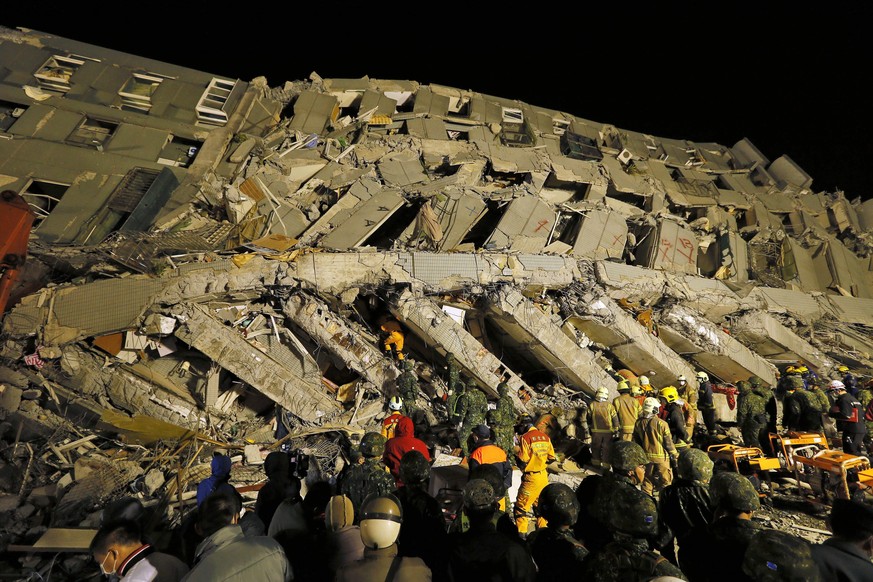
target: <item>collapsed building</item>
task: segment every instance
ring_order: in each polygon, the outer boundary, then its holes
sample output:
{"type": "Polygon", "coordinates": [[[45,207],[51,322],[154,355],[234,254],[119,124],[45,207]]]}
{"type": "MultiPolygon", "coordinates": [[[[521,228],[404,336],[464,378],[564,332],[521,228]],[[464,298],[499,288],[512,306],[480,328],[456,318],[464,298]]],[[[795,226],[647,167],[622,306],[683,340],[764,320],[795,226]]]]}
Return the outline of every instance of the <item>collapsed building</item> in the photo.
{"type": "MultiPolygon", "coordinates": [[[[31,31],[1,29],[0,34],[0,188],[19,194],[35,212],[27,256],[2,321],[0,435],[10,444],[2,474],[0,503],[25,525],[38,507],[59,503],[91,510],[132,483],[180,508],[186,486],[209,474],[197,458],[205,445],[236,446],[252,464],[274,439],[272,420],[282,410],[292,437],[332,475],[342,466],[338,441],[359,435],[382,414],[403,370],[379,345],[379,317],[390,316],[401,324],[420,385],[419,403],[440,403],[447,393],[444,369],[451,353],[465,376],[492,398],[505,378],[520,413],[532,413],[558,395],[590,396],[602,385],[615,395],[614,369],[625,368],[662,388],[700,369],[727,386],[756,374],[772,387],[780,365],[802,361],[823,376],[840,363],[867,375],[873,371],[873,203],[813,189],[813,179],[786,154],[771,161],[746,138],[730,146],[644,134],[506,98],[410,80],[308,78],[270,87],[265,79],[233,80],[31,31]],[[50,443],[38,451],[26,443],[50,443]]],[[[6,542],[39,533],[35,523],[18,527],[6,542]]],[[[732,421],[727,399],[717,393],[721,419],[732,421]]],[[[53,524],[79,523],[67,510],[53,524]]]]}

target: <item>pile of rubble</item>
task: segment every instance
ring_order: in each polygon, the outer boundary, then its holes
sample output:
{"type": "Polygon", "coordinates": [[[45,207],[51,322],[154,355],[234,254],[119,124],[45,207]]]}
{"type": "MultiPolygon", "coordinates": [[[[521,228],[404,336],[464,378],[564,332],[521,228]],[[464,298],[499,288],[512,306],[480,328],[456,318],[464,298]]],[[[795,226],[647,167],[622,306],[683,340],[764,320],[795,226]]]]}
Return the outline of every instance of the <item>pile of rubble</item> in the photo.
{"type": "MultiPolygon", "coordinates": [[[[269,89],[263,79],[251,85],[283,112],[261,135],[235,134],[193,191],[185,188],[145,232],[117,232],[93,247],[51,245],[33,231],[27,269],[45,274],[42,284],[21,293],[3,319],[0,370],[3,450],[0,471],[2,545],[31,543],[48,527],[95,524],[103,504],[124,495],[138,495],[173,519],[189,499],[214,447],[230,447],[246,460],[233,475],[241,487],[264,480],[256,461],[274,445],[277,416],[328,477],[342,469],[342,445],[374,426],[403,371],[380,345],[379,321],[387,315],[400,323],[419,383],[419,406],[431,416],[446,396],[445,359],[454,354],[463,373],[493,398],[501,378],[509,383],[519,414],[571,407],[604,385],[614,397],[616,382],[608,370],[625,368],[663,387],[702,368],[725,385],[756,375],[773,386],[781,363],[802,361],[823,375],[842,363],[865,375],[873,372],[873,202],[849,201],[842,192],[814,192],[811,178],[786,155],[771,162],[745,138],[731,147],[647,135],[520,102],[449,87],[394,80],[312,77],[269,89]]],[[[735,418],[723,395],[715,395],[722,423],[735,418]]]]}

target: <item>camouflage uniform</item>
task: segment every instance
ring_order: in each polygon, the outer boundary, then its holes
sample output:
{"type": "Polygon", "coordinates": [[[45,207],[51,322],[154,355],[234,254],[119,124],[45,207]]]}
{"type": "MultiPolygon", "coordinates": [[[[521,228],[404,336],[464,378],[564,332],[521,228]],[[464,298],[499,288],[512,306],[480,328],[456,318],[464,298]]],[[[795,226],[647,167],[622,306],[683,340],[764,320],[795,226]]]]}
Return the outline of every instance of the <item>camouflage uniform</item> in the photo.
{"type": "Polygon", "coordinates": [[[512,458],[514,454],[513,438],[514,436],[514,428],[516,421],[516,413],[514,404],[508,390],[508,386],[505,382],[501,382],[497,387],[499,396],[495,410],[489,411],[489,423],[495,435],[495,444],[504,450],[507,454],[508,458],[512,458]]]}
{"type": "Polygon", "coordinates": [[[449,424],[456,426],[461,422],[462,418],[460,412],[461,403],[465,397],[465,387],[463,383],[459,381],[452,384],[451,375],[450,376],[450,385],[452,393],[449,396],[447,402],[447,411],[449,424]]]}
{"type": "Polygon", "coordinates": [[[783,409],[782,424],[783,428],[794,431],[801,430],[801,423],[803,383],[801,378],[797,375],[793,375],[785,382],[785,395],[783,399],[783,409]]]}
{"type": "Polygon", "coordinates": [[[358,515],[364,501],[370,494],[385,495],[390,493],[396,489],[396,482],[382,461],[382,456],[384,452],[385,439],[380,433],[368,433],[362,438],[361,451],[364,457],[363,464],[348,465],[339,478],[339,493],[348,496],[352,502],[355,509],[355,521],[358,522],[358,515]]]}
{"type": "Polygon", "coordinates": [[[483,392],[477,388],[474,381],[469,380],[464,393],[458,404],[458,413],[461,420],[461,428],[459,432],[459,437],[461,440],[461,447],[465,456],[469,454],[468,440],[474,427],[480,424],[484,424],[488,410],[487,398],[483,392]]]}
{"type": "MultiPolygon", "coordinates": [[[[862,415],[866,410],[868,405],[873,398],[873,387],[861,389],[858,393],[858,399],[861,404],[862,415]]],[[[867,434],[865,437],[865,443],[869,451],[870,447],[871,439],[873,439],[873,421],[864,420],[867,430],[867,434]]]]}
{"type": "Polygon", "coordinates": [[[413,361],[409,359],[404,359],[401,363],[402,372],[398,380],[398,384],[399,394],[403,402],[404,412],[405,416],[411,416],[412,411],[416,408],[415,403],[419,390],[418,379],[414,371],[413,361]]]}
{"type": "Polygon", "coordinates": [[[795,397],[800,406],[800,419],[799,424],[800,430],[817,432],[823,430],[823,419],[822,415],[829,410],[830,405],[826,395],[819,389],[814,387],[808,390],[796,390],[795,397]]]}
{"type": "Polygon", "coordinates": [[[742,569],[745,574],[755,580],[767,582],[800,580],[816,582],[821,579],[821,573],[812,555],[811,545],[804,539],[782,531],[768,529],[758,533],[753,537],[743,558],[742,569]]]}
{"type": "MultiPolygon", "coordinates": [[[[737,424],[741,429],[744,447],[752,447],[761,448],[760,437],[761,430],[766,427],[766,414],[765,410],[767,401],[759,392],[747,389],[742,392],[740,401],[737,407],[737,424]]],[[[744,384],[750,388],[749,384],[745,382],[739,382],[738,384],[744,384]]]]}

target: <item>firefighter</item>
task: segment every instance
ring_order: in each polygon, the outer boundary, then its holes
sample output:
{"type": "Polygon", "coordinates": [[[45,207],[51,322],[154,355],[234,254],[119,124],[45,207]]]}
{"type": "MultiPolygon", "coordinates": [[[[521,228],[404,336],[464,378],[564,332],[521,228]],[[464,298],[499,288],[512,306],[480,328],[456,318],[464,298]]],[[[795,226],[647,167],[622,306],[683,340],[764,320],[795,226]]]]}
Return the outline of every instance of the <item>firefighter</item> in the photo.
{"type": "Polygon", "coordinates": [[[681,374],[677,379],[677,390],[679,398],[685,402],[689,410],[686,423],[686,432],[691,439],[694,433],[694,429],[696,422],[698,406],[698,395],[697,390],[693,388],[689,385],[685,376],[681,374]]]}
{"type": "MultiPolygon", "coordinates": [[[[534,426],[533,419],[528,417],[523,421],[522,426],[523,433],[519,438],[520,443],[517,456],[517,466],[522,469],[523,475],[514,506],[514,514],[517,528],[521,537],[526,539],[530,519],[533,515],[533,507],[537,500],[541,491],[548,483],[548,476],[546,470],[547,464],[557,458],[550,438],[534,426]]],[[[538,520],[537,527],[545,527],[545,520],[538,520]]]]}
{"type": "Polygon", "coordinates": [[[847,392],[848,392],[854,396],[858,395],[859,388],[856,377],[851,373],[848,367],[844,365],[839,365],[837,371],[843,376],[842,381],[845,386],[847,392]]]}
{"type": "Polygon", "coordinates": [[[394,437],[396,432],[396,427],[401,418],[406,416],[402,414],[403,404],[402,399],[398,396],[393,396],[389,401],[389,406],[390,414],[382,421],[381,434],[386,440],[394,437]]]}
{"type": "Polygon", "coordinates": [[[698,407],[700,410],[707,430],[710,435],[714,435],[716,431],[715,410],[713,398],[712,384],[707,373],[699,370],[696,375],[698,382],[698,407]]]}
{"type": "Polygon", "coordinates": [[[644,404],[641,416],[636,422],[632,439],[643,448],[649,459],[644,480],[642,486],[642,490],[651,495],[669,485],[672,481],[672,472],[671,467],[676,465],[678,458],[678,453],[673,443],[669,428],[666,422],[657,417],[661,404],[656,398],[647,398],[644,404]]]}
{"type": "Polygon", "coordinates": [[[404,341],[404,333],[399,323],[395,320],[387,317],[380,325],[384,354],[397,360],[403,360],[405,357],[403,353],[404,341]]]}
{"type": "Polygon", "coordinates": [[[634,425],[641,411],[642,407],[638,400],[629,394],[631,389],[626,381],[618,382],[618,388],[619,396],[614,399],[612,403],[618,416],[621,434],[619,438],[623,441],[631,441],[634,425]]]}
{"type": "Polygon", "coordinates": [[[595,394],[595,400],[589,405],[589,427],[592,434],[591,450],[592,454],[592,465],[609,468],[609,453],[613,438],[620,429],[619,419],[615,408],[607,400],[609,391],[604,387],[599,387],[595,394]]]}
{"type": "Polygon", "coordinates": [[[657,392],[651,384],[649,378],[644,375],[639,377],[639,386],[642,393],[645,397],[657,397],[657,392]]]}
{"type": "Polygon", "coordinates": [[[666,404],[664,418],[670,430],[674,445],[679,452],[690,447],[690,437],[687,433],[686,426],[686,417],[683,409],[684,401],[678,398],[678,393],[676,388],[672,386],[668,386],[661,389],[660,394],[666,404]]]}
{"type": "Polygon", "coordinates": [[[829,416],[835,419],[838,428],[842,433],[842,444],[843,452],[854,455],[863,455],[863,441],[866,434],[866,426],[864,422],[864,411],[858,399],[846,391],[844,383],[839,380],[834,380],[828,384],[828,391],[837,397],[829,412],[829,416]]]}

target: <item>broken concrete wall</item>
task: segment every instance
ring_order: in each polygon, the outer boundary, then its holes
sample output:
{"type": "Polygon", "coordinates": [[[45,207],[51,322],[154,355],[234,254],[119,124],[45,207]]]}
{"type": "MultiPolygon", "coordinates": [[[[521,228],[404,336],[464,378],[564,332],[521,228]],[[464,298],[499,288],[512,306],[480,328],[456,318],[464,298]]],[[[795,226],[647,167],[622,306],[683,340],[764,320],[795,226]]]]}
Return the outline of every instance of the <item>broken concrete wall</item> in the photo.
{"type": "Polygon", "coordinates": [[[588,213],[582,218],[577,237],[573,244],[573,255],[598,260],[613,259],[620,260],[624,259],[628,236],[628,226],[623,217],[615,213],[594,210],[588,213]]]}
{"type": "Polygon", "coordinates": [[[637,237],[638,242],[635,250],[636,258],[635,263],[639,265],[654,269],[691,274],[697,274],[697,237],[692,231],[672,221],[661,220],[656,227],[647,229],[637,237]]]}
{"type": "Polygon", "coordinates": [[[776,367],[743,345],[738,341],[701,316],[686,308],[679,306],[675,306],[659,313],[659,322],[660,337],[671,349],[689,359],[712,375],[724,381],[734,383],[740,380],[746,380],[753,375],[757,375],[773,387],[776,382],[776,367]]]}
{"type": "Polygon", "coordinates": [[[491,250],[509,249],[524,252],[537,253],[545,247],[552,228],[556,220],[556,213],[541,199],[534,197],[523,197],[511,201],[508,208],[501,218],[494,231],[484,244],[485,248],[491,250]]]}
{"type": "Polygon", "coordinates": [[[821,375],[826,375],[836,365],[829,357],[767,313],[760,311],[749,311],[735,318],[730,318],[730,331],[732,335],[760,356],[777,365],[787,362],[803,361],[809,364],[821,375]]]}
{"type": "Polygon", "coordinates": [[[556,321],[519,292],[511,287],[504,287],[488,294],[488,317],[498,326],[518,341],[523,343],[536,359],[553,372],[561,382],[584,392],[592,397],[599,387],[605,387],[610,391],[611,397],[617,396],[615,380],[606,374],[590,350],[580,347],[560,329],[560,320],[556,321]]]}

